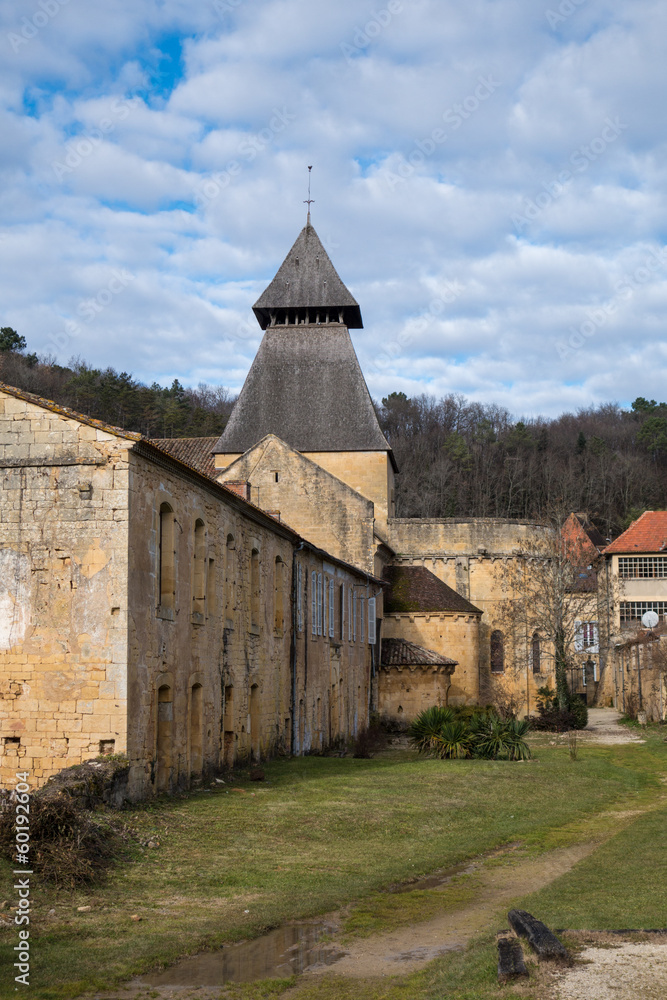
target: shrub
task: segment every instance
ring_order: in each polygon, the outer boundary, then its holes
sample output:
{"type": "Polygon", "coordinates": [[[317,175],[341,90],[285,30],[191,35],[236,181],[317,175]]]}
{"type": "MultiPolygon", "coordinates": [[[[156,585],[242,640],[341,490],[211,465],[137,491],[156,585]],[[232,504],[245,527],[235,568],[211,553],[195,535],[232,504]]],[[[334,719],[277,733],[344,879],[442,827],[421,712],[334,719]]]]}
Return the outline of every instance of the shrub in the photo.
{"type": "Polygon", "coordinates": [[[410,740],[420,753],[430,754],[449,759],[473,758],[486,759],[526,760],[530,758],[530,751],[524,739],[530,727],[528,722],[515,719],[502,719],[492,711],[477,711],[468,718],[455,718],[451,709],[433,707],[424,711],[413,721],[408,733],[410,740]]]}
{"type": "Polygon", "coordinates": [[[539,689],[537,701],[539,715],[530,719],[532,728],[541,731],[562,732],[586,728],[588,721],[588,710],[584,701],[575,694],[570,694],[567,709],[563,710],[559,709],[556,695],[548,685],[539,689]]]}

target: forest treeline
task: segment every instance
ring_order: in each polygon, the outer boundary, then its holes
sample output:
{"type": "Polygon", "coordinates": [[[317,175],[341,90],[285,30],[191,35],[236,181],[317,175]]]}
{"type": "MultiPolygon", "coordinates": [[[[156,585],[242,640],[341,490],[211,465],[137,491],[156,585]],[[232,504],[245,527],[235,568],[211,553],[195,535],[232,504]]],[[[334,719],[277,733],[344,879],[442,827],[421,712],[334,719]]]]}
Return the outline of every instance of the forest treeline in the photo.
{"type": "Polygon", "coordinates": [[[615,404],[606,404],[555,418],[515,421],[507,409],[468,401],[461,395],[451,394],[440,400],[425,395],[409,399],[402,393],[391,393],[377,409],[381,425],[393,449],[401,473],[396,486],[397,517],[489,517],[541,519],[563,511],[586,512],[605,537],[615,537],[646,509],[664,509],[667,499],[667,404],[639,398],[628,411],[615,404]]]}
{"type": "MultiPolygon", "coordinates": [[[[396,481],[396,512],[398,517],[490,517],[540,519],[551,517],[555,511],[586,511],[605,537],[614,537],[644,510],[667,507],[667,404],[639,397],[628,411],[611,403],[554,418],[516,421],[505,408],[472,402],[455,393],[438,400],[426,395],[410,398],[396,391],[375,405],[381,426],[393,449],[401,472],[396,481]]],[[[222,433],[235,400],[227,388],[202,384],[188,389],[175,380],[170,387],[144,385],[125,372],[94,368],[78,359],[65,366],[27,352],[25,340],[9,327],[0,328],[0,380],[106,422],[151,437],[213,436],[222,433]]]]}
{"type": "Polygon", "coordinates": [[[129,431],[136,431],[150,438],[213,436],[222,433],[233,407],[234,399],[226,388],[201,384],[196,388],[184,388],[176,379],[168,389],[155,383],[148,387],[125,372],[117,372],[113,368],[97,369],[78,359],[73,360],[66,366],[59,365],[50,357],[38,358],[36,354],[26,353],[26,340],[9,327],[0,328],[0,381],[51,400],[84,414],[129,431]]]}

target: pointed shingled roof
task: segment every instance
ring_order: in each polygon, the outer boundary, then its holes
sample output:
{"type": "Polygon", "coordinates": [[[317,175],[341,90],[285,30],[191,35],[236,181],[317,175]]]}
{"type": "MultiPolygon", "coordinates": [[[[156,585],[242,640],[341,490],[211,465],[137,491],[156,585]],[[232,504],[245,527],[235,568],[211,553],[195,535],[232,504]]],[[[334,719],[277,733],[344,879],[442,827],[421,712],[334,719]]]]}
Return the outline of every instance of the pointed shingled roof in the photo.
{"type": "Polygon", "coordinates": [[[254,305],[253,310],[263,331],[270,325],[272,313],[281,323],[285,322],[285,314],[294,314],[286,322],[293,322],[295,312],[299,314],[299,321],[304,323],[307,310],[309,323],[316,323],[316,313],[320,311],[320,322],[324,322],[328,311],[331,322],[341,321],[349,328],[359,328],[363,326],[359,305],[341,280],[312,225],[307,224],[302,230],[272,281],[254,305]]]}
{"type": "Polygon", "coordinates": [[[382,432],[347,328],[341,324],[322,325],[276,326],[267,329],[227,425],[214,450],[217,454],[243,454],[268,434],[274,434],[299,452],[349,451],[386,451],[395,464],[390,447],[382,432]]]}

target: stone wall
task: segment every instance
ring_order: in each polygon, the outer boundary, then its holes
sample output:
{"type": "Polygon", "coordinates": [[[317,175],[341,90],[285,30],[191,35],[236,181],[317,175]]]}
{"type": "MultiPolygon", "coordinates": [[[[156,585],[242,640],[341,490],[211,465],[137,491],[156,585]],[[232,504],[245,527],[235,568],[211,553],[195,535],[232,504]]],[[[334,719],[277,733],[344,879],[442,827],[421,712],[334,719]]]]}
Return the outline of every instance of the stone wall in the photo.
{"type": "Polygon", "coordinates": [[[251,501],[266,511],[279,512],[281,520],[315,545],[324,549],[337,558],[357,566],[368,572],[373,572],[373,534],[374,504],[339,479],[303,456],[273,435],[269,435],[256,446],[222,472],[218,478],[221,483],[240,479],[251,483],[251,501]]]}
{"type": "Polygon", "coordinates": [[[111,749],[121,753],[126,749],[127,577],[128,523],[128,440],[0,390],[0,475],[3,483],[0,516],[0,784],[12,783],[17,769],[30,771],[32,782],[39,784],[61,769],[111,749]]]}
{"type": "Polygon", "coordinates": [[[381,668],[379,680],[379,697],[378,712],[383,717],[401,723],[409,723],[422,711],[433,706],[448,704],[451,679],[449,669],[441,666],[422,665],[412,666],[393,666],[381,668]]]}
{"type": "MultiPolygon", "coordinates": [[[[479,700],[480,668],[480,616],[471,614],[439,613],[423,614],[413,613],[387,614],[383,621],[383,636],[387,638],[402,638],[458,662],[451,679],[451,687],[449,691],[449,704],[477,704],[479,700]]],[[[433,682],[430,676],[424,675],[428,690],[431,691],[433,682]]],[[[383,671],[381,686],[386,682],[383,671]]]]}

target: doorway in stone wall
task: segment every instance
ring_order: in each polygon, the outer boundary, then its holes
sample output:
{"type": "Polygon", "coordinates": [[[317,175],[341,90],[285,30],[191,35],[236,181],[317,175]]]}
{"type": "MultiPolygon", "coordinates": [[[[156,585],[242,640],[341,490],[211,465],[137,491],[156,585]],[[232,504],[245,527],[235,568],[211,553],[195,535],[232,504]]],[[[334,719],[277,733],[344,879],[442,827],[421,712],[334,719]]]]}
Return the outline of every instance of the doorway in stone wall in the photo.
{"type": "Polygon", "coordinates": [[[173,705],[172,690],[169,685],[162,685],[158,690],[157,719],[157,744],[156,748],[157,766],[156,786],[158,792],[164,792],[169,790],[171,782],[172,762],[173,722],[173,705]]]}
{"type": "Polygon", "coordinates": [[[203,690],[201,684],[196,683],[192,686],[190,694],[190,772],[192,776],[200,776],[203,768],[203,690]]]}
{"type": "Polygon", "coordinates": [[[260,713],[260,694],[258,684],[251,685],[250,694],[249,714],[250,716],[250,739],[252,756],[254,760],[259,760],[261,752],[260,713]]]}

